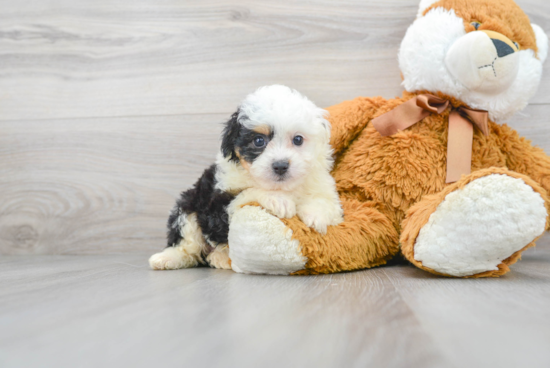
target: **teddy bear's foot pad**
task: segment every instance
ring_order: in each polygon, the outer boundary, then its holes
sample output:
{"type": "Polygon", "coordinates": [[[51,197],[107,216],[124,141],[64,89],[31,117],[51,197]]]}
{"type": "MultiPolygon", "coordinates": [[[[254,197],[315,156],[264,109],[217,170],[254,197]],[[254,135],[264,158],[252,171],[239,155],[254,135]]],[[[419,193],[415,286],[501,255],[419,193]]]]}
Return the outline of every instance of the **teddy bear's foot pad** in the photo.
{"type": "Polygon", "coordinates": [[[301,253],[299,241],[292,239],[292,230],[286,228],[285,224],[278,218],[268,213],[259,206],[246,206],[237,210],[232,217],[229,234],[229,253],[232,268],[235,272],[244,273],[286,275],[304,269],[307,259],[301,253]]]}
{"type": "Polygon", "coordinates": [[[423,266],[430,268],[439,273],[460,277],[469,276],[488,271],[496,270],[501,262],[522,249],[542,234],[545,228],[547,214],[543,198],[521,179],[499,174],[492,174],[475,180],[447,195],[430,216],[428,221],[421,229],[414,247],[414,259],[421,262],[423,266]]]}

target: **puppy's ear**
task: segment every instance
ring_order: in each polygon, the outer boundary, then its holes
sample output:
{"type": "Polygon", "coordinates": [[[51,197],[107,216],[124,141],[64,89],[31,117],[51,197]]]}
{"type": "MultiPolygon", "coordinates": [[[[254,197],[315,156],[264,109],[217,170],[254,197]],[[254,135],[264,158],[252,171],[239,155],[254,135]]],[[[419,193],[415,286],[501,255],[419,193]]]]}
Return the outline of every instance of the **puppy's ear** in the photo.
{"type": "Polygon", "coordinates": [[[240,131],[242,127],[238,121],[239,109],[237,112],[233,113],[230,119],[225,123],[225,127],[222,134],[222,140],[221,149],[222,153],[225,158],[229,157],[230,161],[238,162],[239,159],[235,151],[235,142],[239,135],[240,131]]]}

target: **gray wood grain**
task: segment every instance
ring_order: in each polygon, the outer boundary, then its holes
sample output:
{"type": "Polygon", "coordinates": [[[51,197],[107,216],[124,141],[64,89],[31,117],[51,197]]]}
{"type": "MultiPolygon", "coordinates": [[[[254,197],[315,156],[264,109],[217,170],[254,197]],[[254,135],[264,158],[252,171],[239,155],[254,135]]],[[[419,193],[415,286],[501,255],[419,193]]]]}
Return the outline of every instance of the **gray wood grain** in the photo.
{"type": "MultiPolygon", "coordinates": [[[[246,94],[263,84],[285,83],[305,93],[322,107],[361,95],[392,97],[401,93],[396,54],[405,30],[415,17],[418,0],[273,1],[174,0],[0,1],[0,255],[0,367],[194,366],[289,367],[429,367],[516,366],[543,367],[550,366],[550,235],[545,235],[506,276],[497,280],[454,280],[437,278],[411,266],[396,266],[328,276],[300,277],[249,276],[205,268],[167,272],[148,271],[146,257],[164,246],[164,223],[177,193],[192,184],[215,157],[222,123],[246,94]]],[[[533,104],[508,124],[550,153],[550,68],[547,60],[544,78],[533,104]]],[[[550,32],[550,3],[540,0],[517,1],[538,25],[550,32]]]]}
{"type": "MultiPolygon", "coordinates": [[[[229,114],[114,118],[66,119],[43,121],[12,121],[0,122],[0,248],[0,254],[90,254],[155,251],[164,247],[165,221],[178,193],[193,184],[204,169],[212,163],[218,149],[221,124],[229,114]]],[[[550,153],[550,131],[547,121],[548,105],[531,105],[509,124],[550,153]]]]}
{"type": "Polygon", "coordinates": [[[190,186],[213,161],[219,146],[218,138],[225,115],[193,115],[183,116],[77,120],[4,122],[0,131],[0,203],[0,252],[10,254],[33,253],[39,254],[50,253],[58,254],[154,251],[164,247],[165,222],[179,192],[190,186]]]}
{"type": "Polygon", "coordinates": [[[513,267],[515,272],[498,279],[468,280],[439,278],[410,266],[394,266],[334,275],[302,277],[253,276],[206,268],[161,272],[147,269],[146,255],[26,256],[2,256],[0,263],[0,367],[116,367],[186,366],[195,367],[469,367],[485,366],[542,368],[550,365],[550,311],[550,242],[542,246],[525,252],[523,260],[513,267]]]}
{"type": "MultiPolygon", "coordinates": [[[[308,95],[319,105],[326,106],[361,95],[392,97],[400,94],[400,76],[397,64],[397,50],[407,28],[416,16],[418,0],[348,0],[335,2],[327,0],[291,1],[212,0],[118,1],[81,1],[67,0],[14,2],[3,0],[0,22],[0,120],[6,120],[219,113],[230,113],[243,96],[261,85],[276,83],[288,84],[308,95]]],[[[550,32],[550,3],[542,0],[520,0],[520,4],[536,23],[550,32]]],[[[539,92],[533,101],[537,103],[550,103],[550,73],[546,73],[539,92]]]]}
{"type": "MultiPolygon", "coordinates": [[[[284,83],[299,89],[323,107],[360,95],[392,97],[401,93],[396,54],[403,35],[416,14],[417,0],[366,1],[350,0],[336,3],[326,0],[298,2],[287,0],[277,2],[259,1],[111,1],[103,0],[91,2],[69,0],[10,2],[0,0],[0,100],[0,254],[93,254],[156,251],[164,246],[164,222],[178,192],[190,186],[214,159],[222,123],[246,94],[263,84],[284,83]]],[[[549,67],[533,104],[509,123],[520,132],[550,153],[550,128],[547,123],[550,106],[549,67]]],[[[537,24],[550,31],[550,4],[539,0],[518,1],[537,24]]]]}

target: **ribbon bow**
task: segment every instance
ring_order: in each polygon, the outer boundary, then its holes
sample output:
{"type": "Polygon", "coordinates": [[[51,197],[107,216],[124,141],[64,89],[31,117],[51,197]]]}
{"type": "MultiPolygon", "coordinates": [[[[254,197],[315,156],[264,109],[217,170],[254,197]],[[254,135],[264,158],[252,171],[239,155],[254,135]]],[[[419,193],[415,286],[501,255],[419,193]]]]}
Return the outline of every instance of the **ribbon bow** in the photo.
{"type": "MultiPolygon", "coordinates": [[[[447,153],[447,170],[446,183],[451,183],[459,180],[462,174],[469,174],[471,170],[471,165],[473,134],[473,125],[477,126],[486,137],[489,133],[487,111],[473,109],[465,107],[459,107],[451,112],[449,116],[449,123],[447,153]]],[[[421,94],[386,113],[372,120],[373,127],[383,136],[390,136],[413,125],[431,114],[441,114],[449,107],[449,101],[430,94],[421,94]]]]}

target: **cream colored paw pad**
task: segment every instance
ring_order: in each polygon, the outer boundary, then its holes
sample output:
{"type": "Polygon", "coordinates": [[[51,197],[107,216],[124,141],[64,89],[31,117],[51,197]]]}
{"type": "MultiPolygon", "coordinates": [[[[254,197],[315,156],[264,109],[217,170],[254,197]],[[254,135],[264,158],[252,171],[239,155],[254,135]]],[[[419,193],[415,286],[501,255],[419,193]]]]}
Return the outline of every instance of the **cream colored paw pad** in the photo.
{"type": "Polygon", "coordinates": [[[425,266],[439,272],[455,276],[468,276],[491,270],[497,270],[497,266],[504,260],[530,243],[544,232],[547,214],[543,198],[522,180],[505,175],[493,174],[475,180],[459,190],[450,193],[430,217],[428,223],[421,229],[414,248],[414,258],[425,266]]]}

